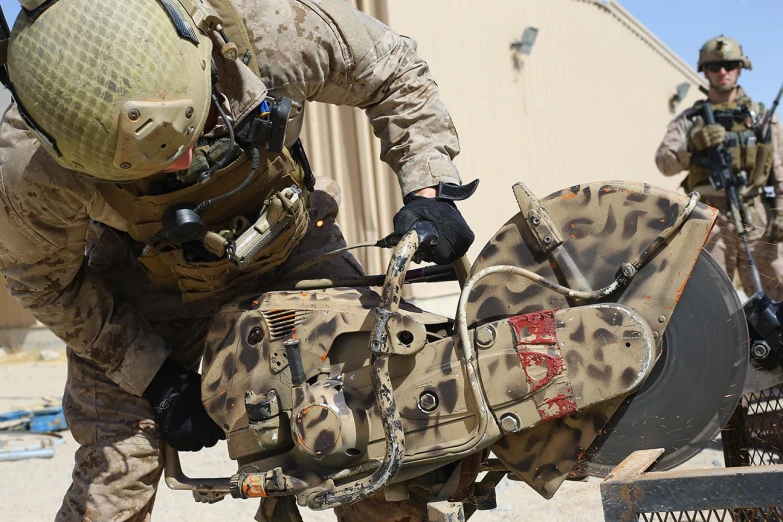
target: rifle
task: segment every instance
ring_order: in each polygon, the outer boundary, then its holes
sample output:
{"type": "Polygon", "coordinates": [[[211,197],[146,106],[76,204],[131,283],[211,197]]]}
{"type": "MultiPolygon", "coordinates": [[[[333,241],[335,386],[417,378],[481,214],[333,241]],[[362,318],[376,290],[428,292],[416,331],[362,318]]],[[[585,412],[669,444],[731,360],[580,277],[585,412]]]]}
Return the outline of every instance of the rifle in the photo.
{"type": "MultiPolygon", "coordinates": [[[[727,197],[727,205],[729,209],[730,218],[733,222],[736,230],[742,240],[748,261],[748,266],[752,277],[756,292],[762,292],[762,287],[759,272],[748,243],[747,230],[748,220],[737,191],[745,182],[733,174],[731,166],[731,152],[721,143],[708,150],[708,160],[714,172],[708,179],[715,190],[725,190],[727,197]]],[[[716,123],[711,102],[705,102],[696,110],[701,113],[706,125],[712,125],[716,123]]]]}

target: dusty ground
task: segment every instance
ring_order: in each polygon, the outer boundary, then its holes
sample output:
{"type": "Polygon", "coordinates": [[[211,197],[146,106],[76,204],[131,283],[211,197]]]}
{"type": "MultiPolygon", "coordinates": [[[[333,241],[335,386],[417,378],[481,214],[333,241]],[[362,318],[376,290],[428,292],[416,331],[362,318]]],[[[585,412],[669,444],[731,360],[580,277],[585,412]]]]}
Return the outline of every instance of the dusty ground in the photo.
{"type": "MultiPolygon", "coordinates": [[[[65,432],[63,444],[57,446],[54,458],[0,463],[0,520],[35,522],[52,520],[60,505],[61,499],[69,484],[74,452],[77,446],[69,434],[65,432]]],[[[477,513],[470,521],[489,522],[531,520],[592,522],[603,520],[598,479],[591,478],[584,482],[566,482],[552,500],[547,501],[521,483],[504,480],[499,486],[497,494],[498,509],[477,513]]],[[[0,365],[0,412],[19,407],[43,396],[61,396],[66,376],[65,363],[61,359],[50,362],[13,362],[0,365]]],[[[233,521],[252,520],[256,509],[255,502],[227,499],[213,505],[196,504],[189,493],[171,491],[161,484],[156,505],[154,519],[169,522],[233,521]]],[[[183,468],[190,476],[229,476],[235,471],[223,444],[204,452],[183,456],[183,468]]],[[[722,465],[722,454],[716,449],[708,449],[685,465],[689,468],[709,468],[722,465]]],[[[331,512],[315,512],[303,510],[303,519],[308,522],[335,521],[331,512]]]]}

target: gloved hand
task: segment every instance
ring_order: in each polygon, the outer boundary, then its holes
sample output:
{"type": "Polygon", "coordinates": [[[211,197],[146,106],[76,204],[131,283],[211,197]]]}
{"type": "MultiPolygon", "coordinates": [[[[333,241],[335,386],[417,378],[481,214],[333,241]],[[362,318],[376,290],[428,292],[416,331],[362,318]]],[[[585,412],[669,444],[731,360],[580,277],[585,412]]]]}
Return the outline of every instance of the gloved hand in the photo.
{"type": "Polygon", "coordinates": [[[453,202],[431,198],[416,196],[401,208],[393,218],[394,232],[390,235],[398,240],[413,228],[414,224],[420,221],[428,221],[434,225],[438,233],[438,239],[437,244],[420,250],[423,260],[439,264],[448,264],[458,259],[465,254],[475,238],[473,233],[458,210],[453,202]]]}
{"type": "Polygon", "coordinates": [[[693,150],[696,151],[701,151],[717,145],[724,141],[726,134],[725,128],[719,124],[713,124],[711,125],[706,125],[693,128],[690,134],[690,138],[693,150]]]}
{"type": "Polygon", "coordinates": [[[224,431],[209,417],[201,401],[201,378],[199,374],[191,371],[171,360],[166,360],[145,391],[143,395],[151,404],[155,412],[156,420],[161,429],[165,441],[174,448],[180,451],[197,451],[205,447],[212,447],[220,440],[227,438],[224,431]]]}

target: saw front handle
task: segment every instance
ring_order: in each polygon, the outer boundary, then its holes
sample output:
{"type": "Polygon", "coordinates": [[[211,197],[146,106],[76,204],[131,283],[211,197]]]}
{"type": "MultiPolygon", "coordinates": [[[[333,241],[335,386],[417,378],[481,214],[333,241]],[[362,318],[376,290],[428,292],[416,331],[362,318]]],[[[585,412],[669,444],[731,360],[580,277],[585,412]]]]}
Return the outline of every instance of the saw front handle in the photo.
{"type": "Polygon", "coordinates": [[[316,510],[322,510],[345,504],[353,503],[372,495],[388,486],[400,470],[405,453],[405,436],[400,418],[388,369],[388,359],[392,355],[386,327],[390,317],[397,312],[402,295],[402,290],[406,274],[410,263],[422,244],[431,245],[433,241],[437,241],[437,231],[431,223],[420,222],[400,240],[394,248],[388,268],[379,305],[375,310],[374,327],[369,346],[372,356],[372,381],[376,404],[380,412],[386,441],[386,446],[384,459],[373,473],[365,478],[327,489],[321,489],[313,495],[307,497],[307,507],[316,510]]]}
{"type": "MultiPolygon", "coordinates": [[[[398,310],[402,295],[402,290],[410,263],[423,244],[432,245],[438,238],[435,226],[428,222],[420,222],[398,242],[393,251],[383,286],[381,300],[375,311],[374,326],[369,347],[372,354],[372,381],[375,400],[380,412],[386,441],[386,449],[383,461],[375,461],[345,470],[338,475],[347,477],[374,469],[373,473],[365,478],[337,486],[333,485],[335,477],[312,489],[301,493],[310,509],[319,510],[356,502],[372,495],[388,486],[400,470],[405,454],[405,437],[388,369],[388,361],[393,352],[386,328],[389,320],[398,310]]],[[[191,479],[182,473],[177,452],[168,447],[164,457],[167,484],[173,489],[192,490],[198,497],[212,502],[228,494],[237,495],[230,487],[235,482],[247,483],[248,475],[240,473],[230,479],[191,479]]],[[[461,269],[465,277],[470,266],[466,259],[455,261],[455,269],[459,275],[461,269]]],[[[470,381],[475,386],[477,381],[470,381]]],[[[479,424],[485,427],[486,422],[479,424]]],[[[486,420],[486,413],[482,417],[486,420]]]]}
{"type": "MultiPolygon", "coordinates": [[[[349,483],[325,489],[321,485],[316,493],[306,497],[308,507],[316,511],[356,502],[372,495],[388,486],[400,470],[405,454],[405,437],[388,369],[389,357],[394,354],[388,335],[387,325],[391,317],[397,312],[402,296],[402,290],[410,263],[423,246],[430,247],[438,242],[437,229],[429,222],[421,221],[397,243],[394,248],[383,285],[380,303],[375,312],[374,325],[369,348],[372,354],[372,381],[376,404],[380,412],[386,441],[385,457],[370,476],[349,483]]],[[[466,278],[470,265],[465,256],[453,264],[458,275],[462,273],[461,282],[466,278]]],[[[349,476],[360,469],[346,471],[343,475],[349,476]]],[[[479,424],[485,428],[486,422],[479,424]]],[[[366,463],[360,466],[367,469],[366,463]]],[[[475,445],[469,444],[470,450],[475,445]]]]}

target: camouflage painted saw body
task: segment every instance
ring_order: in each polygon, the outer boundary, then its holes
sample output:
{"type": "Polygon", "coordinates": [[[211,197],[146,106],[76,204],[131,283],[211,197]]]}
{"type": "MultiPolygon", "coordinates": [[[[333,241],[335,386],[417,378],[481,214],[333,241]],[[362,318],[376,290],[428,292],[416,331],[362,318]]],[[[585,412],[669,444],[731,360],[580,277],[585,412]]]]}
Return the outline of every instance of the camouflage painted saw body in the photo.
{"type": "MultiPolygon", "coordinates": [[[[230,456],[243,462],[264,454],[296,449],[315,466],[327,470],[382,458],[384,449],[380,413],[374,405],[369,370],[370,317],[378,302],[378,296],[350,288],[308,294],[283,292],[264,295],[247,313],[227,313],[230,345],[217,347],[218,353],[205,374],[204,398],[211,414],[228,428],[230,456]],[[299,388],[292,383],[283,342],[295,332],[303,347],[302,356],[309,384],[299,388]],[[259,402],[272,403],[267,419],[259,407],[259,402]],[[256,344],[259,329],[268,333],[256,344]]],[[[651,366],[654,343],[653,333],[633,310],[607,305],[592,306],[522,315],[482,326],[479,362],[481,379],[493,385],[483,387],[495,417],[512,417],[518,431],[574,412],[615,393],[627,393],[637,386],[651,366]],[[579,330],[599,331],[604,335],[600,357],[609,357],[626,370],[617,380],[605,379],[600,393],[585,393],[585,381],[591,379],[583,369],[567,365],[568,353],[579,352],[589,361],[600,355],[591,352],[590,344],[571,341],[579,330]]],[[[443,335],[449,320],[408,308],[400,313],[412,326],[399,336],[410,354],[391,357],[390,372],[407,439],[407,461],[449,460],[449,449],[467,441],[476,416],[453,337],[443,335]]],[[[496,427],[491,439],[484,441],[484,447],[501,436],[496,427]]]]}
{"type": "MultiPolygon", "coordinates": [[[[368,290],[340,288],[302,292],[270,292],[254,300],[229,306],[218,313],[210,335],[204,365],[203,397],[210,415],[227,430],[231,457],[263,471],[278,468],[307,482],[312,491],[328,489],[377,468],[389,445],[373,391],[371,343],[379,331],[386,348],[387,368],[404,447],[401,469],[393,481],[402,482],[490,447],[508,469],[545,496],[551,496],[588,447],[619,403],[642,384],[658,356],[659,340],[716,215],[714,209],[691,205],[683,222],[688,198],[641,184],[606,183],[577,187],[551,195],[542,204],[520,184],[514,188],[522,212],[510,220],[486,246],[470,275],[496,265],[513,265],[580,290],[599,288],[614,280],[619,267],[637,266],[615,293],[590,303],[566,297],[536,282],[507,273],[490,274],[476,281],[463,309],[471,350],[465,350],[452,320],[402,304],[384,316],[381,297],[368,290]],[[285,342],[296,338],[302,365],[290,359],[285,342]],[[381,330],[375,330],[379,316],[385,318],[381,330]]],[[[303,488],[275,494],[300,494],[303,488]]]]}

